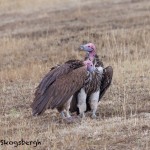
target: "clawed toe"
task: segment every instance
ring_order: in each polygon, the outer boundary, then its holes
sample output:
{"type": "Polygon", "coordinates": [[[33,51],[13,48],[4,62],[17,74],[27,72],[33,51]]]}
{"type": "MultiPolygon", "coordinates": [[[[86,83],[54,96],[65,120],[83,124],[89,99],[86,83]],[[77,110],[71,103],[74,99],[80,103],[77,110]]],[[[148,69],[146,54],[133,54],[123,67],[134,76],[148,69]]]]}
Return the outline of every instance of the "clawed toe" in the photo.
{"type": "Polygon", "coordinates": [[[80,116],[82,119],[85,118],[85,114],[83,113],[81,114],[80,115],[80,116]]]}
{"type": "Polygon", "coordinates": [[[92,119],[96,119],[97,117],[94,113],[91,117],[92,119]]]}

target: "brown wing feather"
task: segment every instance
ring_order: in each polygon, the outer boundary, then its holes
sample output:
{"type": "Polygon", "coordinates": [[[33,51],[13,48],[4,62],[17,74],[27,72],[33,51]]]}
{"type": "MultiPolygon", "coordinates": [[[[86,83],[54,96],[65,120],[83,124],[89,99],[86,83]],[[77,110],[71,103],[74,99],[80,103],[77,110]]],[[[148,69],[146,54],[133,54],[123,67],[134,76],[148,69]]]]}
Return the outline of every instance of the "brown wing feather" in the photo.
{"type": "Polygon", "coordinates": [[[32,104],[31,103],[31,107],[33,111],[33,116],[36,112],[40,112],[39,111],[44,109],[41,109],[45,107],[44,103],[41,102],[44,101],[45,98],[46,100],[49,95],[48,91],[46,90],[57,80],[55,79],[59,78],[64,75],[72,71],[72,70],[77,68],[83,66],[83,62],[79,60],[70,60],[65,63],[65,64],[53,67],[50,71],[42,80],[36,89],[35,93],[35,97],[32,104]]]}
{"type": "Polygon", "coordinates": [[[47,108],[51,108],[51,109],[55,108],[60,107],[65,104],[70,97],[78,90],[84,85],[84,81],[86,80],[87,76],[87,72],[85,67],[81,67],[79,68],[78,68],[69,73],[64,75],[56,80],[52,85],[47,88],[46,92],[44,92],[42,96],[38,97],[37,103],[33,105],[32,106],[33,111],[33,115],[38,114],[38,115],[44,112],[47,108]]]}
{"type": "Polygon", "coordinates": [[[101,85],[100,89],[100,93],[99,100],[101,99],[109,87],[112,81],[113,73],[113,68],[110,66],[106,67],[106,69],[105,67],[104,72],[101,85]]]}
{"type": "Polygon", "coordinates": [[[53,109],[53,108],[60,107],[60,106],[65,104],[68,99],[78,90],[83,86],[85,81],[87,77],[87,72],[85,67],[81,67],[81,68],[76,69],[66,75],[61,78],[58,79],[52,86],[49,90],[53,89],[52,94],[52,98],[54,98],[50,101],[49,101],[48,105],[53,109]]]}
{"type": "MultiPolygon", "coordinates": [[[[50,72],[46,74],[46,75],[42,80],[36,89],[35,93],[35,97],[32,104],[31,105],[32,109],[34,110],[37,106],[42,107],[40,106],[39,106],[42,100],[46,98],[47,92],[48,87],[51,86],[56,79],[64,74],[69,73],[67,72],[71,71],[69,64],[64,64],[59,67],[53,67],[51,71],[50,69],[50,72]]],[[[33,114],[34,116],[34,113],[33,114]]]]}
{"type": "Polygon", "coordinates": [[[51,85],[56,79],[57,78],[65,74],[66,74],[74,69],[76,69],[76,67],[83,66],[83,65],[82,61],[76,60],[70,60],[68,61],[64,64],[63,65],[59,65],[52,67],[50,71],[47,73],[38,86],[36,90],[35,95],[39,94],[41,95],[46,91],[47,87],[51,85]]]}

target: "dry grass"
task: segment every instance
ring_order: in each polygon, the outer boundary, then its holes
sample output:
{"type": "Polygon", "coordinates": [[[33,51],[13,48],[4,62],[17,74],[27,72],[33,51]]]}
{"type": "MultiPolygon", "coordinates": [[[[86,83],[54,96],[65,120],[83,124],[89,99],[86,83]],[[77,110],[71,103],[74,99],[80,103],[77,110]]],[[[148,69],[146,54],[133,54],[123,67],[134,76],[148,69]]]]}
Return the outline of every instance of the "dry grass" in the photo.
{"type": "MultiPolygon", "coordinates": [[[[126,0],[122,1],[116,0],[108,1],[110,0],[94,1],[90,0],[86,1],[57,1],[41,0],[35,1],[31,0],[23,1],[17,0],[13,1],[9,0],[0,0],[0,93],[0,139],[11,140],[34,140],[39,139],[43,144],[35,149],[61,149],[112,150],[125,150],[129,149],[136,150],[150,150],[150,54],[150,4],[149,0],[126,0]],[[30,105],[33,99],[33,95],[35,88],[45,73],[54,65],[65,61],[72,58],[82,59],[85,54],[74,50],[84,41],[89,41],[94,42],[97,46],[97,50],[105,65],[112,65],[114,72],[113,82],[112,85],[103,98],[98,109],[98,119],[94,120],[90,119],[90,113],[88,113],[86,118],[79,123],[69,124],[62,123],[59,114],[55,111],[47,111],[42,117],[32,117],[31,112],[30,105]]],[[[20,146],[15,149],[34,149],[33,146],[20,146]]],[[[0,146],[0,149],[14,149],[14,146],[0,146]]]]}

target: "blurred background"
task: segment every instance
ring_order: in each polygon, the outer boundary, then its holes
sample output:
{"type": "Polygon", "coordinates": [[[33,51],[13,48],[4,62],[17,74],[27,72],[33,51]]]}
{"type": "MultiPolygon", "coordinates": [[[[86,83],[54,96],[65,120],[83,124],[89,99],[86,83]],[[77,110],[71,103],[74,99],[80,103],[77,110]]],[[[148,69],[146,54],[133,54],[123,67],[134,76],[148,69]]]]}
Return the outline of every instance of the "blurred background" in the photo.
{"type": "MultiPolygon", "coordinates": [[[[150,147],[150,55],[150,0],[0,0],[0,139],[15,140],[19,141],[21,138],[31,140],[39,139],[43,144],[36,149],[87,149],[92,150],[105,149],[121,149],[148,150],[150,147]],[[113,81],[111,86],[103,98],[99,106],[97,120],[92,120],[87,113],[87,118],[80,123],[69,125],[61,124],[59,115],[56,111],[50,110],[46,112],[43,116],[36,118],[32,117],[30,105],[33,99],[35,89],[41,79],[49,70],[53,66],[64,62],[70,59],[83,59],[85,54],[76,50],[81,44],[87,42],[91,42],[95,44],[97,48],[97,53],[103,62],[105,67],[109,65],[113,66],[114,72],[113,81]]],[[[0,145],[0,149],[12,149],[11,146],[4,147],[0,145]]],[[[24,146],[23,149],[33,149],[33,146],[24,146]]]]}

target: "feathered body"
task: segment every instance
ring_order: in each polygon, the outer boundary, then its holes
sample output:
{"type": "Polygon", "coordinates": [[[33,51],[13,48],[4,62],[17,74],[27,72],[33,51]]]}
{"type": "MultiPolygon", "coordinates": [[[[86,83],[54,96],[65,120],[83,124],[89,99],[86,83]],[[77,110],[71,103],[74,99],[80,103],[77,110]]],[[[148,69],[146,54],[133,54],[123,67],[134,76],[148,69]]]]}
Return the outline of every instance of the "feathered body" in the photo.
{"type": "Polygon", "coordinates": [[[84,83],[88,81],[85,80],[89,80],[89,72],[87,72],[87,69],[84,64],[83,61],[75,60],[72,60],[68,61],[64,64],[59,66],[53,67],[50,71],[43,79],[37,88],[35,93],[35,97],[33,103],[31,104],[33,115],[39,115],[43,113],[46,109],[50,108],[52,109],[57,108],[59,112],[63,111],[64,107],[65,107],[67,102],[75,92],[79,90],[80,88],[84,86],[84,83]]]}
{"type": "MultiPolygon", "coordinates": [[[[91,111],[91,106],[92,106],[91,102],[93,98],[91,95],[93,94],[91,93],[95,93],[97,98],[97,91],[99,91],[98,99],[98,103],[102,97],[103,96],[110,85],[112,79],[113,73],[112,67],[111,67],[104,68],[104,66],[102,62],[99,58],[98,55],[95,55],[95,59],[93,60],[93,64],[95,64],[96,69],[94,73],[90,74],[92,75],[92,80],[86,84],[85,83],[84,89],[86,94],[86,107],[83,108],[87,110],[83,110],[86,111],[84,112],[91,111]]],[[[77,112],[77,114],[80,114],[79,103],[79,98],[78,96],[81,90],[81,88],[79,91],[74,94],[73,99],[71,103],[70,110],[72,112],[77,112]]],[[[86,59],[88,59],[89,58],[87,54],[85,58],[86,59]]],[[[96,106],[97,108],[97,104],[95,104],[95,108],[96,106]]],[[[95,103],[95,101],[93,102],[95,103]]]]}
{"type": "Polygon", "coordinates": [[[66,110],[67,116],[67,117],[71,116],[69,114],[69,110],[72,112],[77,112],[77,114],[81,114],[87,111],[88,111],[92,110],[93,114],[92,116],[95,117],[95,113],[97,109],[98,103],[110,85],[112,78],[113,74],[113,70],[111,66],[104,68],[103,64],[100,60],[98,56],[96,55],[95,48],[94,44],[90,43],[89,44],[83,45],[80,47],[84,50],[89,52],[87,56],[86,54],[85,60],[89,60],[93,62],[94,63],[89,66],[89,71],[92,70],[91,67],[93,64],[96,68],[94,72],[92,73],[87,72],[87,69],[84,64],[83,61],[77,60],[70,60],[65,63],[62,65],[58,65],[52,68],[42,80],[38,87],[37,87],[34,100],[31,106],[32,108],[33,115],[38,115],[42,114],[45,110],[50,108],[51,109],[57,108],[57,110],[61,113],[63,117],[64,115],[63,111],[66,110]]]}
{"type": "Polygon", "coordinates": [[[38,94],[42,95],[47,89],[55,80],[63,75],[64,75],[70,72],[75,69],[83,66],[84,65],[82,61],[78,60],[70,60],[66,62],[62,65],[59,65],[52,67],[48,73],[47,73],[38,86],[35,93],[35,97],[38,94]]]}

